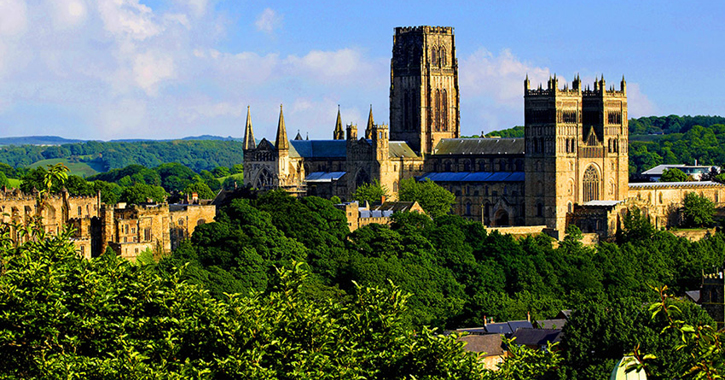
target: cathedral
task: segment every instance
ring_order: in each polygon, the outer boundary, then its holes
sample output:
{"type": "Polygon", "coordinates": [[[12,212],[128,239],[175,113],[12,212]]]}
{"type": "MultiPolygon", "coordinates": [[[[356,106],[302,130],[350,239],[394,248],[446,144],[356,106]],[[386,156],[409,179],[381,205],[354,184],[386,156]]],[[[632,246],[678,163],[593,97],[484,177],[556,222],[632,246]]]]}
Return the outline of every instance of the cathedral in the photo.
{"type": "Polygon", "coordinates": [[[350,200],[357,186],[377,180],[389,190],[392,199],[396,198],[400,181],[404,179],[431,180],[455,194],[454,213],[491,227],[514,226],[536,226],[555,237],[561,237],[568,224],[576,224],[585,232],[611,239],[620,223],[620,217],[632,206],[642,208],[657,228],[677,224],[679,206],[686,193],[695,191],[710,198],[720,206],[725,186],[711,182],[629,184],[627,86],[623,76],[618,87],[608,86],[603,76],[585,88],[578,77],[561,87],[556,76],[533,88],[527,76],[524,83],[525,138],[460,138],[459,84],[454,31],[451,27],[420,26],[395,28],[391,69],[389,125],[375,123],[372,107],[364,131],[353,124],[343,126],[339,109],[331,140],[305,140],[299,135],[289,141],[281,107],[275,140],[255,141],[249,109],[244,134],[244,184],[260,189],[282,188],[297,196],[312,195],[350,200]]]}

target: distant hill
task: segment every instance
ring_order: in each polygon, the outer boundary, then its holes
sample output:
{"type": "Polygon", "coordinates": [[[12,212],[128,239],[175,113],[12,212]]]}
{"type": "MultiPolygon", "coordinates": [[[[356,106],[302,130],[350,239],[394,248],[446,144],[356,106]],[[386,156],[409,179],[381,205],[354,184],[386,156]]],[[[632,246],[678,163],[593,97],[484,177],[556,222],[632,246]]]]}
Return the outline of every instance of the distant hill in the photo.
{"type": "Polygon", "coordinates": [[[58,145],[74,143],[78,143],[87,141],[88,140],[71,139],[67,139],[57,136],[22,136],[20,137],[8,137],[0,138],[0,146],[11,145],[58,145]]]}
{"type": "MultiPolygon", "coordinates": [[[[59,136],[20,136],[18,137],[0,137],[0,146],[10,146],[31,145],[42,146],[59,145],[77,143],[81,143],[89,141],[95,141],[104,142],[101,140],[67,139],[59,136]]],[[[201,135],[199,136],[189,136],[177,139],[114,139],[106,142],[132,142],[169,141],[182,140],[186,141],[190,140],[209,141],[207,140],[220,141],[242,141],[244,138],[235,138],[230,136],[226,137],[211,135],[201,135]]]]}

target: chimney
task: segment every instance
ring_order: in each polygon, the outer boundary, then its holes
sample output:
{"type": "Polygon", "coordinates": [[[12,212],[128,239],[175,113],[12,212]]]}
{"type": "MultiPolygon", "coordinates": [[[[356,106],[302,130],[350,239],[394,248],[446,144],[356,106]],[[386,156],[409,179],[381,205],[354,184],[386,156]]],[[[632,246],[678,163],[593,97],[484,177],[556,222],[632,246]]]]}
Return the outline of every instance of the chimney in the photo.
{"type": "Polygon", "coordinates": [[[530,312],[527,312],[527,321],[530,322],[531,322],[531,319],[530,312]]]}
{"type": "Polygon", "coordinates": [[[381,204],[385,203],[386,199],[385,195],[382,195],[381,198],[381,204]]]}
{"type": "Polygon", "coordinates": [[[484,326],[487,326],[487,317],[488,316],[484,315],[484,326]]]}

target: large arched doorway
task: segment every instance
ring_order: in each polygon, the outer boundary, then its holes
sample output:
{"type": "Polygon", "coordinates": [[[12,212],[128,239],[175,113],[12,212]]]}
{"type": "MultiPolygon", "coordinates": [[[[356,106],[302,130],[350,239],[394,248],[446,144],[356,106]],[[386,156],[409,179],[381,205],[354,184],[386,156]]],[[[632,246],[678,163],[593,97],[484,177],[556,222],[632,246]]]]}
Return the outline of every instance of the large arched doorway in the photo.
{"type": "Polygon", "coordinates": [[[600,179],[599,172],[594,165],[590,165],[584,173],[583,180],[583,200],[585,203],[594,200],[600,199],[600,179]]]}
{"type": "Polygon", "coordinates": [[[267,169],[263,169],[259,174],[257,177],[257,180],[254,187],[258,189],[263,189],[272,187],[273,183],[273,178],[272,176],[267,169]]]}
{"type": "Polygon", "coordinates": [[[505,226],[510,225],[508,212],[502,209],[497,211],[494,220],[494,225],[497,226],[505,226]]]}

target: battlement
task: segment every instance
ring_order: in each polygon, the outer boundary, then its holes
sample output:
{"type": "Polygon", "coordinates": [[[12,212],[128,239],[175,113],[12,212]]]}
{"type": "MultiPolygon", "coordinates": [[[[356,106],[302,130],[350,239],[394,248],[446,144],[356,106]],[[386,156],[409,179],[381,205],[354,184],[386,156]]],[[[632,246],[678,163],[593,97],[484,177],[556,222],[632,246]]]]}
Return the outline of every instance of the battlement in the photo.
{"type": "Polygon", "coordinates": [[[578,75],[571,83],[571,88],[566,82],[563,88],[559,88],[559,83],[555,74],[554,76],[549,78],[546,89],[540,83],[538,88],[531,89],[530,82],[527,76],[524,82],[525,92],[525,96],[540,96],[544,97],[559,96],[563,97],[570,96],[595,97],[603,97],[626,98],[626,82],[623,77],[618,91],[613,84],[608,91],[606,88],[606,83],[603,77],[595,81],[592,88],[588,87],[582,88],[581,80],[578,75]]]}
{"type": "Polygon", "coordinates": [[[410,33],[431,34],[440,34],[451,35],[455,32],[453,27],[434,26],[409,26],[407,27],[396,27],[395,29],[396,35],[406,34],[410,33]]]}

